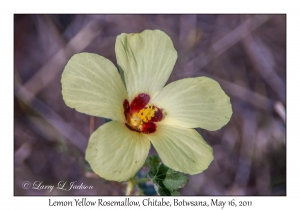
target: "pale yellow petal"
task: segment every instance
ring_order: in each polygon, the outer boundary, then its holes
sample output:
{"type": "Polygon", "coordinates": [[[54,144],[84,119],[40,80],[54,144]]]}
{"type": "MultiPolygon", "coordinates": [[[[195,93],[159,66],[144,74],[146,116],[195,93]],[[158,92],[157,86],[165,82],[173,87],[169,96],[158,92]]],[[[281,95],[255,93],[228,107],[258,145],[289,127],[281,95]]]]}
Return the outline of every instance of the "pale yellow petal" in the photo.
{"type": "Polygon", "coordinates": [[[213,151],[211,147],[207,144],[196,130],[174,126],[157,123],[157,128],[156,132],[147,136],[147,137],[151,142],[156,150],[163,163],[174,170],[182,172],[189,174],[196,174],[201,172],[208,168],[213,159],[213,151]]]}
{"type": "Polygon", "coordinates": [[[152,98],[161,90],[167,81],[171,73],[177,58],[177,53],[169,36],[160,30],[146,30],[140,33],[127,34],[123,33],[117,37],[115,49],[119,68],[124,71],[126,86],[129,96],[130,101],[140,93],[147,93],[152,98]]]}
{"type": "Polygon", "coordinates": [[[232,113],[232,109],[230,99],[215,80],[205,77],[199,77],[195,78],[188,78],[176,81],[169,84],[165,87],[163,89],[151,102],[158,107],[163,109],[166,113],[165,118],[160,123],[179,126],[187,128],[195,128],[200,127],[212,131],[220,129],[223,126],[227,124],[231,117],[232,113]]]}
{"type": "Polygon", "coordinates": [[[148,155],[150,147],[150,142],[144,137],[145,135],[140,133],[129,130],[125,125],[116,121],[112,121],[103,125],[94,132],[90,137],[86,151],[86,159],[89,163],[93,171],[102,177],[108,180],[119,181],[125,181],[133,177],[136,173],[143,165],[148,155]]]}
{"type": "Polygon", "coordinates": [[[112,62],[105,58],[96,54],[88,53],[79,53],[71,57],[66,66],[63,72],[61,80],[62,86],[62,93],[64,101],[69,107],[74,108],[78,111],[87,114],[112,119],[124,122],[123,106],[123,102],[127,97],[126,90],[119,73],[117,69],[112,62]]]}

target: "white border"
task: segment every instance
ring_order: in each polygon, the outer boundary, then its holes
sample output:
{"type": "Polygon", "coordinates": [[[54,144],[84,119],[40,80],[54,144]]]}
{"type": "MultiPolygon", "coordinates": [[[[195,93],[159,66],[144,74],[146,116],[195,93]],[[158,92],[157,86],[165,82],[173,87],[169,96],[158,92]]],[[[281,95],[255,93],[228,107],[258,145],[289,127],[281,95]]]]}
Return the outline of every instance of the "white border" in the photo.
{"type": "MultiPolygon", "coordinates": [[[[36,1],[29,0],[25,1],[19,1],[3,2],[1,6],[1,16],[0,20],[1,26],[0,40],[1,44],[1,78],[0,82],[1,108],[1,137],[2,149],[0,161],[1,165],[1,206],[28,207],[32,209],[48,208],[48,201],[49,197],[13,197],[13,190],[13,93],[13,13],[120,13],[124,14],[129,13],[203,13],[271,13],[287,13],[287,51],[288,58],[287,69],[287,79],[288,83],[287,88],[287,152],[287,196],[281,197],[182,197],[188,200],[203,200],[218,199],[227,201],[232,199],[241,200],[250,200],[254,203],[251,209],[261,209],[265,207],[269,209],[286,208],[295,209],[299,208],[298,200],[299,184],[299,136],[296,132],[300,129],[297,121],[299,118],[299,87],[299,65],[297,61],[299,60],[299,13],[296,4],[290,3],[295,1],[264,1],[260,0],[244,1],[237,0],[231,1],[193,1],[189,0],[171,1],[156,0],[152,1],[130,0],[125,1],[119,0],[99,1],[63,1],[59,0],[45,1],[36,1]]],[[[50,197],[51,199],[60,200],[71,200],[78,197],[50,197]]],[[[123,199],[126,197],[103,197],[107,200],[116,200],[123,199]]],[[[88,199],[95,200],[100,197],[88,197],[88,199]]],[[[145,197],[139,198],[135,197],[130,199],[141,200],[145,197]]],[[[208,208],[211,209],[220,209],[220,207],[208,208]]],[[[167,198],[166,199],[171,200],[174,198],[167,198]]],[[[136,209],[131,207],[125,207],[132,209],[136,209]]],[[[165,207],[156,207],[161,209],[165,207]]]]}

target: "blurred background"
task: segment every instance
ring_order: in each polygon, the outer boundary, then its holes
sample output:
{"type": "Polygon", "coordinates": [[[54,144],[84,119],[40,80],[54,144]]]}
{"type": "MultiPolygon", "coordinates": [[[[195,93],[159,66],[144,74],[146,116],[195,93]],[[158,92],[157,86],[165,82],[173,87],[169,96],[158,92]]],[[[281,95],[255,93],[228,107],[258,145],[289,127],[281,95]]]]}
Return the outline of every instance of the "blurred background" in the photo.
{"type": "MultiPolygon", "coordinates": [[[[85,151],[89,137],[92,131],[105,123],[105,119],[88,116],[66,106],[62,98],[60,81],[62,72],[68,60],[73,54],[81,52],[97,53],[116,63],[114,48],[116,36],[122,33],[137,33],[147,29],[160,29],[170,36],[178,53],[178,58],[168,83],[185,77],[208,76],[218,81],[226,93],[230,96],[233,109],[233,114],[229,123],[220,130],[213,132],[197,129],[207,142],[213,147],[215,159],[206,171],[198,175],[188,176],[189,182],[179,191],[183,195],[286,195],[286,15],[236,15],[14,15],[14,195],[124,195],[127,184],[107,181],[93,173],[85,159],[85,151]],[[75,189],[68,191],[55,189],[49,190],[24,189],[24,180],[33,183],[38,181],[45,185],[57,185],[59,181],[76,182],[77,185],[93,186],[92,189],[75,189]]],[[[153,147],[149,153],[155,154],[153,147]]]]}

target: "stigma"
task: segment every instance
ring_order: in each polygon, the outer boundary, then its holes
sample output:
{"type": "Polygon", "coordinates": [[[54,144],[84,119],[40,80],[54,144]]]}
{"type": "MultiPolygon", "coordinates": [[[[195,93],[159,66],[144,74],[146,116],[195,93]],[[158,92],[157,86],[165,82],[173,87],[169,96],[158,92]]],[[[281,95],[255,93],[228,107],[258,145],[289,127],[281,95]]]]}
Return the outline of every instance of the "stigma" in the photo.
{"type": "Polygon", "coordinates": [[[130,104],[129,103],[127,99],[123,101],[124,114],[126,119],[126,123],[124,124],[128,127],[127,128],[133,131],[140,132],[147,134],[154,133],[156,130],[156,122],[158,122],[162,120],[164,115],[162,110],[154,105],[152,104],[148,104],[150,100],[150,96],[148,94],[142,93],[140,94],[134,98],[130,104]]]}

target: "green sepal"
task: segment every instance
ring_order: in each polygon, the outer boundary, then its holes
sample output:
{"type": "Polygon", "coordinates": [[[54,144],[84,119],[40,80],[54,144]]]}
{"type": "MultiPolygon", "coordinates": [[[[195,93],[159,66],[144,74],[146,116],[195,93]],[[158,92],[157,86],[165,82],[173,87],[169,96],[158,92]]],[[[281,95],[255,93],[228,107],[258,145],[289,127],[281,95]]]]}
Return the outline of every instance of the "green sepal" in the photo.
{"type": "Polygon", "coordinates": [[[121,67],[121,66],[118,65],[119,72],[123,83],[124,83],[126,89],[126,84],[125,80],[124,71],[121,67]]]}

